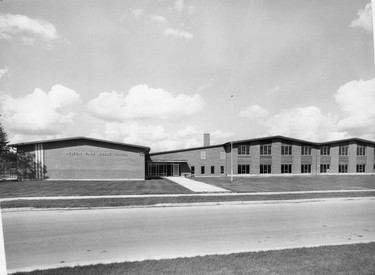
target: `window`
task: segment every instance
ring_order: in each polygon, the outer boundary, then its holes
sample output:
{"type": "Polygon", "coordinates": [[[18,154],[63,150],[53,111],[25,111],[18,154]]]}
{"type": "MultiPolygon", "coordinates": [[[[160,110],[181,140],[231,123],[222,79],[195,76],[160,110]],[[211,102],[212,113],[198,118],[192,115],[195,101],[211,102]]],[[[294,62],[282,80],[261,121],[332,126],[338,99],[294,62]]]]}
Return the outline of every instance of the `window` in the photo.
{"type": "Polygon", "coordinates": [[[358,146],[357,149],[357,155],[360,156],[365,156],[365,151],[366,147],[364,146],[358,146]]]}
{"type": "Polygon", "coordinates": [[[292,146],[290,145],[282,145],[281,148],[281,155],[292,155],[292,146]]]}
{"type": "Polygon", "coordinates": [[[311,164],[302,164],[301,167],[301,173],[311,173],[311,164]]]}
{"type": "Polygon", "coordinates": [[[347,173],[348,171],[348,165],[346,164],[339,164],[339,173],[347,173]]]}
{"type": "Polygon", "coordinates": [[[320,167],[320,173],[329,173],[330,165],[331,164],[321,164],[320,167]]]}
{"type": "Polygon", "coordinates": [[[248,164],[241,164],[239,165],[238,166],[238,174],[249,174],[250,172],[250,165],[248,164]]]}
{"type": "Polygon", "coordinates": [[[324,155],[330,155],[330,146],[323,146],[320,151],[321,153],[319,154],[324,155]]]}
{"type": "Polygon", "coordinates": [[[206,159],[206,151],[201,151],[200,154],[200,158],[202,159],[206,159]]]}
{"type": "Polygon", "coordinates": [[[221,160],[225,159],[226,155],[226,153],[224,152],[220,152],[220,158],[221,160]]]}
{"type": "Polygon", "coordinates": [[[311,155],[311,146],[302,146],[301,149],[301,155],[311,155]]]}
{"type": "Polygon", "coordinates": [[[271,155],[271,145],[261,145],[260,148],[260,155],[271,155]]]}
{"type": "Polygon", "coordinates": [[[339,155],[342,156],[347,156],[348,154],[348,146],[340,146],[339,149],[339,155]]]}
{"type": "Polygon", "coordinates": [[[224,166],[220,166],[220,173],[223,174],[224,174],[225,170],[224,172],[224,166]]]}
{"type": "Polygon", "coordinates": [[[195,173],[195,166],[191,166],[191,174],[194,175],[195,173]]]}
{"type": "Polygon", "coordinates": [[[201,166],[201,174],[205,174],[205,166],[201,166]]]}
{"type": "Polygon", "coordinates": [[[365,164],[357,164],[356,171],[358,173],[365,173],[365,164]]]}
{"type": "Polygon", "coordinates": [[[215,166],[211,166],[211,174],[214,174],[215,172],[215,166]]]}
{"type": "Polygon", "coordinates": [[[238,155],[250,155],[250,146],[248,145],[240,145],[238,148],[238,155]]]}
{"type": "Polygon", "coordinates": [[[271,172],[271,165],[269,164],[261,164],[260,167],[260,173],[263,174],[270,174],[271,172]]]}
{"type": "Polygon", "coordinates": [[[281,173],[292,173],[292,165],[290,164],[281,164],[281,173]]]}

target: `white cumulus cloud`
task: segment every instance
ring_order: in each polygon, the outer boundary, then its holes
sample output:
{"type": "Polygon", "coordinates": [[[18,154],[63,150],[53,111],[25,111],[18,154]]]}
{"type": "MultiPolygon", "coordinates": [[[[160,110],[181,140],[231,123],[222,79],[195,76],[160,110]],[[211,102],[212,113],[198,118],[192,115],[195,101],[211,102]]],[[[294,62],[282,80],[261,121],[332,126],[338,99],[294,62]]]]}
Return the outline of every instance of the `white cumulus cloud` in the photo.
{"type": "Polygon", "coordinates": [[[34,135],[58,134],[68,124],[73,123],[75,109],[80,102],[79,95],[73,90],[61,85],[54,85],[48,93],[43,91],[40,89],[36,89],[30,94],[23,97],[15,98],[2,93],[0,102],[3,118],[8,128],[15,134],[29,134],[34,135]]]}
{"type": "Polygon", "coordinates": [[[259,119],[265,117],[269,114],[268,110],[267,110],[263,108],[258,105],[254,105],[247,107],[247,108],[239,113],[240,118],[241,117],[255,119],[259,119]]]}
{"type": "Polygon", "coordinates": [[[116,121],[142,119],[159,119],[178,120],[197,113],[202,110],[205,104],[200,95],[196,94],[191,96],[183,94],[173,95],[173,94],[162,89],[157,89],[149,87],[146,85],[138,85],[131,88],[127,93],[114,91],[112,92],[102,92],[95,98],[88,102],[87,107],[90,113],[95,116],[104,120],[111,121],[116,121]]]}
{"type": "Polygon", "coordinates": [[[25,44],[33,44],[37,41],[48,43],[59,38],[57,31],[54,25],[42,19],[32,19],[27,16],[18,14],[11,14],[0,14],[0,39],[4,39],[9,40],[17,38],[22,40],[25,44]]]}
{"type": "Polygon", "coordinates": [[[182,30],[175,29],[171,28],[168,28],[164,30],[164,34],[167,36],[171,36],[177,38],[191,39],[193,38],[193,34],[189,32],[182,30]]]}
{"type": "Polygon", "coordinates": [[[340,107],[344,114],[343,118],[338,123],[338,127],[343,130],[351,132],[355,135],[371,135],[375,138],[375,78],[366,81],[362,80],[355,80],[347,83],[340,87],[334,96],[335,100],[340,107]]]}
{"type": "Polygon", "coordinates": [[[283,135],[313,141],[323,141],[341,138],[345,136],[345,133],[336,132],[336,125],[337,119],[330,114],[326,115],[316,106],[309,106],[307,107],[301,107],[288,109],[267,119],[264,123],[267,129],[267,133],[273,135],[283,135]]]}
{"type": "Polygon", "coordinates": [[[373,29],[372,12],[372,7],[371,3],[368,3],[365,7],[364,9],[359,10],[357,14],[358,16],[356,19],[351,22],[350,26],[355,28],[359,28],[369,33],[371,33],[373,29]]]}
{"type": "MultiPolygon", "coordinates": [[[[196,129],[196,127],[189,125],[183,127],[182,129],[174,130],[161,124],[148,124],[133,121],[124,123],[116,122],[106,122],[105,127],[104,136],[99,137],[110,140],[115,140],[126,143],[144,145],[151,147],[153,152],[198,147],[203,146],[203,131],[196,129]]],[[[217,130],[211,133],[211,145],[226,142],[228,138],[233,136],[232,133],[228,133],[217,130]]],[[[92,134],[91,136],[96,136],[92,134]]]]}

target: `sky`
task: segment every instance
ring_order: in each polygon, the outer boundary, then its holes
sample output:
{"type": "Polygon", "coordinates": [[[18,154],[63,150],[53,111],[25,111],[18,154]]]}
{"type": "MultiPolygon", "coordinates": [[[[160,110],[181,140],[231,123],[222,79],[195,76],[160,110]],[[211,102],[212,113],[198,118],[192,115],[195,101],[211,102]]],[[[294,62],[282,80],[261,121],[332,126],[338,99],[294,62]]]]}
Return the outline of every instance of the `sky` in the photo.
{"type": "Polygon", "coordinates": [[[375,84],[372,10],[370,0],[234,0],[139,0],[53,0],[1,0],[0,5],[0,119],[12,143],[67,137],[84,136],[151,147],[152,152],[199,146],[203,146],[203,133],[211,133],[211,144],[274,135],[280,135],[312,141],[326,141],[352,137],[375,140],[375,84]]]}

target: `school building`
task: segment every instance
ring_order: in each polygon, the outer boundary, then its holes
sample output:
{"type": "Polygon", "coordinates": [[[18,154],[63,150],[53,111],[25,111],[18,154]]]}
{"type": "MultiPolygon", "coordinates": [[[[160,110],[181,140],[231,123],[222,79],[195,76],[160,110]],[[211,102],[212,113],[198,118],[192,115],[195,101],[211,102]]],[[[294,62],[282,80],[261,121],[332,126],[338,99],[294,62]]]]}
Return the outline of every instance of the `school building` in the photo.
{"type": "Polygon", "coordinates": [[[17,151],[32,155],[35,161],[37,177],[42,179],[55,180],[143,180],[147,178],[170,176],[226,176],[231,174],[238,176],[272,174],[312,174],[375,173],[375,142],[357,138],[345,139],[327,142],[313,142],[281,136],[275,136],[227,142],[223,144],[210,145],[210,134],[204,134],[204,145],[200,147],[151,153],[149,147],[82,137],[59,139],[12,144],[17,151]]]}

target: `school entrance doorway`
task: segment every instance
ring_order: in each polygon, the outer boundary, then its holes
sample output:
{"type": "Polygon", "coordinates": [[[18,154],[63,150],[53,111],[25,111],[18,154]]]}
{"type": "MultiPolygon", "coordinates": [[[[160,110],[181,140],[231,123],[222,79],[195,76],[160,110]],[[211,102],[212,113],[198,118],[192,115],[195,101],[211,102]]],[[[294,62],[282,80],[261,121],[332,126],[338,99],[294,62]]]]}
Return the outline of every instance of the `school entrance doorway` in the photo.
{"type": "Polygon", "coordinates": [[[190,174],[190,169],[186,161],[153,161],[147,163],[147,176],[150,178],[163,177],[178,176],[190,174]]]}

